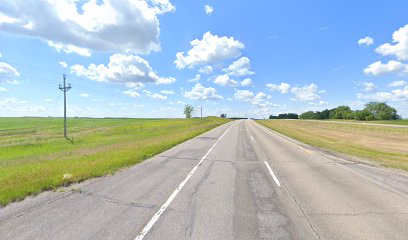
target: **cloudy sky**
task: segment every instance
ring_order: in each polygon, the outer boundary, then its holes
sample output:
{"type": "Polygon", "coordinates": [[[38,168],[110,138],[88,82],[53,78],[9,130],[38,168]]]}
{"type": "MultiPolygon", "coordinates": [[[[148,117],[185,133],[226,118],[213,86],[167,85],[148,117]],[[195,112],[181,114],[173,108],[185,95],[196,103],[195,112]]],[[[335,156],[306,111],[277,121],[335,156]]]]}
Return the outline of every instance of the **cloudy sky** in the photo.
{"type": "Polygon", "coordinates": [[[184,104],[191,104],[197,109],[202,106],[204,115],[218,115],[226,112],[228,116],[261,117],[288,112],[300,113],[309,110],[321,110],[345,104],[360,110],[368,101],[384,101],[396,108],[402,117],[408,117],[408,1],[339,0],[335,1],[315,0],[256,1],[216,0],[197,1],[165,0],[92,0],[88,1],[68,0],[13,0],[0,3],[0,116],[62,116],[62,93],[58,88],[64,72],[72,88],[68,93],[68,112],[69,116],[110,117],[182,117],[184,104]]]}

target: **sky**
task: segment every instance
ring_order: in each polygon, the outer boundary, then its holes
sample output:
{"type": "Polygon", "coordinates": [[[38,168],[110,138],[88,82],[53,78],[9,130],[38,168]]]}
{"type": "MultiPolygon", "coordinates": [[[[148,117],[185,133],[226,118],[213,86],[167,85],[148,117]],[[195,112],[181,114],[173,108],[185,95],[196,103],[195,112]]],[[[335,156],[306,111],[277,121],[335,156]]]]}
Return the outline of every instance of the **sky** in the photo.
{"type": "Polygon", "coordinates": [[[204,116],[225,114],[229,117],[245,117],[266,118],[272,114],[323,110],[346,104],[355,110],[364,108],[364,104],[371,101],[386,102],[397,110],[402,117],[408,118],[408,1],[402,0],[377,1],[361,0],[309,0],[232,1],[222,0],[191,1],[171,0],[92,0],[88,1],[68,0],[3,0],[0,5],[0,116],[63,116],[63,93],[58,88],[64,73],[72,87],[67,93],[67,116],[90,117],[183,117],[183,108],[187,103],[195,108],[193,116],[199,116],[201,105],[204,116]]]}

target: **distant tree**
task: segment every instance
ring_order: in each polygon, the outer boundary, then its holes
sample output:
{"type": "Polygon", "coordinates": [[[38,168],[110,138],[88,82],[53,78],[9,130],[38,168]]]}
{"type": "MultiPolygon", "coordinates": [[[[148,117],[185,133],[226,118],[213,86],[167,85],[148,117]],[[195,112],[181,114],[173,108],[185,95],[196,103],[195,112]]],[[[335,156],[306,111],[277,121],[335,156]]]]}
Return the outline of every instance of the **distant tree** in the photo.
{"type": "Polygon", "coordinates": [[[317,119],[317,118],[316,114],[312,111],[306,111],[308,112],[303,113],[298,117],[301,119],[317,119]]]}
{"type": "Polygon", "coordinates": [[[330,110],[330,113],[329,118],[332,119],[349,119],[352,115],[352,111],[349,106],[340,106],[336,108],[330,110]]]}
{"type": "Polygon", "coordinates": [[[355,120],[359,120],[362,121],[366,120],[366,121],[373,118],[371,114],[367,109],[362,109],[364,110],[358,110],[354,112],[354,116],[355,120]]]}
{"type": "Polygon", "coordinates": [[[226,118],[227,116],[227,114],[225,113],[223,113],[219,116],[222,118],[226,118]]]}
{"type": "Polygon", "coordinates": [[[376,120],[395,120],[400,118],[397,114],[397,113],[396,109],[391,107],[384,102],[369,102],[371,103],[367,103],[364,110],[366,110],[371,114],[373,119],[376,120]]]}
{"type": "Polygon", "coordinates": [[[271,115],[270,114],[269,119],[278,119],[278,116],[271,115]]]}
{"type": "Polygon", "coordinates": [[[185,105],[184,109],[184,113],[186,117],[187,118],[191,118],[192,114],[193,110],[194,112],[194,107],[190,105],[185,105]]]}

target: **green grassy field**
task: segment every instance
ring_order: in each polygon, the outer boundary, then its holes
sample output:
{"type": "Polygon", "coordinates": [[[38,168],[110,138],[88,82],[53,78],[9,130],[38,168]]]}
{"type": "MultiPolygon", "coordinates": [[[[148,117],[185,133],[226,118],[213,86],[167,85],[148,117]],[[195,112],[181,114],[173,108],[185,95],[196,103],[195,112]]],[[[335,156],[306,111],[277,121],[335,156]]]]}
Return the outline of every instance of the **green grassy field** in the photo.
{"type": "Polygon", "coordinates": [[[269,128],[295,139],[313,146],[366,159],[382,165],[383,166],[401,169],[408,170],[408,128],[400,128],[385,126],[377,126],[361,124],[341,124],[328,121],[281,120],[259,120],[258,122],[269,128]]]}
{"type": "Polygon", "coordinates": [[[36,194],[42,191],[55,188],[73,182],[78,182],[88,178],[106,175],[122,168],[136,164],[150,157],[222,124],[229,120],[213,117],[199,119],[80,119],[74,118],[68,119],[69,129],[69,137],[73,139],[73,144],[62,137],[63,131],[63,118],[0,118],[0,205],[5,205],[12,201],[24,199],[28,195],[36,194]],[[63,175],[69,173],[72,177],[64,179],[63,175]]]}

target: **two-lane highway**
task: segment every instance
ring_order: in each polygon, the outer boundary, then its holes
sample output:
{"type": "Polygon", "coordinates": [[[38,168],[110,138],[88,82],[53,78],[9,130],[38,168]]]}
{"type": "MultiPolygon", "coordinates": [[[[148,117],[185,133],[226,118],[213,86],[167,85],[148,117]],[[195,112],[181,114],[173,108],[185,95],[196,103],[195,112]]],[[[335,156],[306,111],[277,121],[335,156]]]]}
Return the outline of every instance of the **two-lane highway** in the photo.
{"type": "Polygon", "coordinates": [[[226,124],[171,149],[140,164],[111,176],[91,180],[72,186],[66,191],[44,193],[0,209],[0,239],[192,239],[408,239],[408,178],[407,174],[369,167],[332,158],[277,134],[250,120],[241,120],[226,124]]]}

